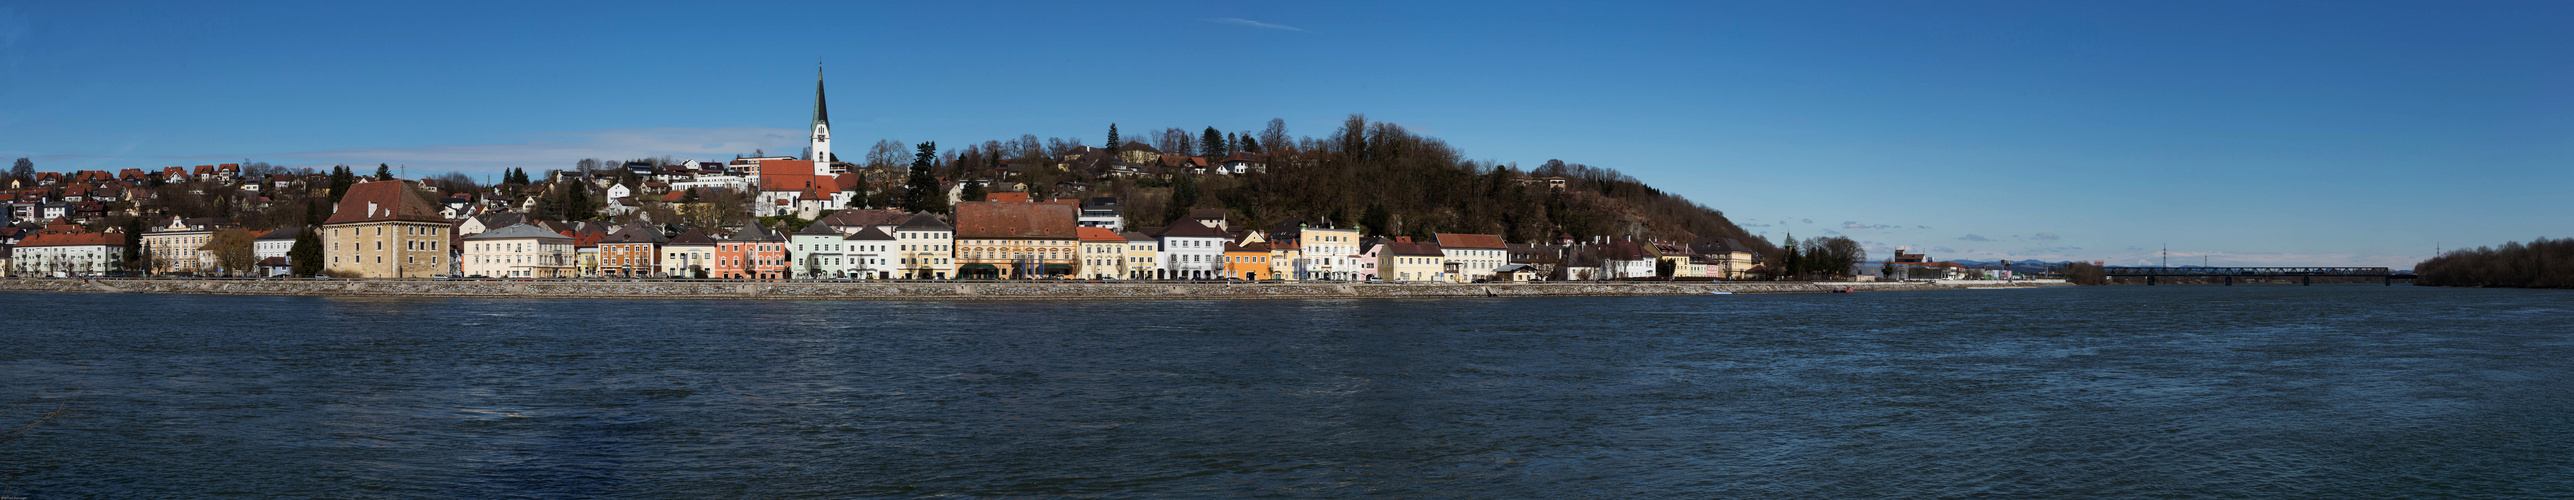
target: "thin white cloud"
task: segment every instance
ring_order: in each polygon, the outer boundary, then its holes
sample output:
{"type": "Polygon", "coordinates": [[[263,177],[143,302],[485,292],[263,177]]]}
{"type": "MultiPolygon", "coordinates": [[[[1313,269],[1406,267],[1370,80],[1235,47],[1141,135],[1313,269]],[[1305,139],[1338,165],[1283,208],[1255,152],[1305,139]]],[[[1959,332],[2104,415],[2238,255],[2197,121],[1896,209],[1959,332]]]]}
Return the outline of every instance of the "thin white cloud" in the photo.
{"type": "Polygon", "coordinates": [[[1896,228],[1898,227],[1885,224],[1865,224],[1854,221],[1845,221],[1841,228],[1848,229],[1873,229],[1882,230],[1887,229],[1896,228]]]}
{"type": "Polygon", "coordinates": [[[2058,235],[2050,232],[2038,232],[2034,237],[2035,239],[2052,241],[2061,239],[2058,235]]]}
{"type": "Polygon", "coordinates": [[[1267,23],[1238,18],[1217,18],[1213,19],[1206,19],[1202,21],[1223,24],[1228,24],[1266,29],[1301,32],[1308,32],[1308,30],[1291,26],[1267,23]]]}
{"type": "Polygon", "coordinates": [[[1980,242],[1989,242],[1994,240],[1987,237],[1976,234],[1968,234],[1957,239],[1961,241],[1980,242]]]}
{"type": "Polygon", "coordinates": [[[598,158],[618,160],[669,155],[679,159],[719,160],[761,151],[776,155],[798,155],[807,142],[800,130],[751,127],[725,128],[673,128],[623,129],[539,134],[517,143],[358,148],[300,152],[279,152],[178,157],[172,159],[231,159],[250,158],[292,166],[369,165],[382,163],[404,165],[414,172],[457,171],[484,172],[513,167],[524,167],[534,171],[569,168],[583,158],[598,158]]]}

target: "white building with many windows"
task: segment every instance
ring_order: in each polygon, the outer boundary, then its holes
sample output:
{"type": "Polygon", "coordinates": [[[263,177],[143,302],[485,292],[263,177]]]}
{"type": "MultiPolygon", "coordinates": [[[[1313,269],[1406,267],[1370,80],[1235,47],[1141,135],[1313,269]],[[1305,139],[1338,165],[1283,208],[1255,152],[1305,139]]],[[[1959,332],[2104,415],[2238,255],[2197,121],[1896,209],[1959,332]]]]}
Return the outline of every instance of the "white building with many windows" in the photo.
{"type": "Polygon", "coordinates": [[[1182,219],[1163,231],[1159,238],[1164,258],[1165,277],[1177,279],[1213,279],[1222,277],[1224,273],[1224,247],[1230,237],[1224,232],[1194,219],[1182,219]]]}
{"type": "Polygon", "coordinates": [[[573,238],[532,225],[518,224],[464,237],[462,272],[469,276],[520,278],[554,278],[573,277],[577,274],[576,251],[573,238]]]}

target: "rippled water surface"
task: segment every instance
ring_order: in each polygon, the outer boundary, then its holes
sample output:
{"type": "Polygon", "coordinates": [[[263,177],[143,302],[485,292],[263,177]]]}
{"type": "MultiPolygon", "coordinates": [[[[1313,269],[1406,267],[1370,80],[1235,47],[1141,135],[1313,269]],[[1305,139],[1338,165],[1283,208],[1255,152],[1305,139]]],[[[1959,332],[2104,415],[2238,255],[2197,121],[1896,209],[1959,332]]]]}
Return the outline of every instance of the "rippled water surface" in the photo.
{"type": "Polygon", "coordinates": [[[2574,497],[2574,292],[2362,286],[2160,287],[1771,296],[1331,301],[867,302],[375,299],[4,293],[0,306],[0,432],[66,406],[74,410],[0,445],[0,497],[883,497],[1927,497],[2574,497]]]}

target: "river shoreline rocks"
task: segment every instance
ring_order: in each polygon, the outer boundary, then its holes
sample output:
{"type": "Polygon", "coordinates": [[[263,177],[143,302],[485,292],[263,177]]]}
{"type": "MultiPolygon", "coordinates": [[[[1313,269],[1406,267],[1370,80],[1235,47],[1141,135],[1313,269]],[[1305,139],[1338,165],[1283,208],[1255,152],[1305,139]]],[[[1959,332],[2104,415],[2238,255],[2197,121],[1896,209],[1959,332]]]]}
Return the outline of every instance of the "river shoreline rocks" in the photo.
{"type": "Polygon", "coordinates": [[[1283,299],[1695,295],[1713,294],[1820,293],[1848,289],[1859,292],[2027,288],[2065,285],[2045,282],[1987,283],[1630,282],[1574,282],[1470,284],[1087,282],[993,282],[625,281],[251,280],[123,279],[0,279],[0,291],[381,297],[580,298],[606,299],[673,298],[826,300],[1125,299],[1283,299]]]}

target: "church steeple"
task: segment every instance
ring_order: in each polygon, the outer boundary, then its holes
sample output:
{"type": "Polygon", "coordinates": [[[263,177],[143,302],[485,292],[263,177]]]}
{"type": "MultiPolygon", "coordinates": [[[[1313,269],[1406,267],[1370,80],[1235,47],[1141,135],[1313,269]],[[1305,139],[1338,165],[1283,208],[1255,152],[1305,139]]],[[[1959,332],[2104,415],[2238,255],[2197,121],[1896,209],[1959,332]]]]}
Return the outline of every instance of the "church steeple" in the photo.
{"type": "Polygon", "coordinates": [[[829,175],[833,158],[830,145],[830,134],[824,90],[824,81],[822,71],[818,64],[816,94],[811,127],[811,156],[809,160],[813,162],[815,175],[829,175]]]}
{"type": "Polygon", "coordinates": [[[818,67],[817,74],[816,100],[813,112],[812,125],[821,126],[827,126],[828,122],[822,72],[818,67]]]}

